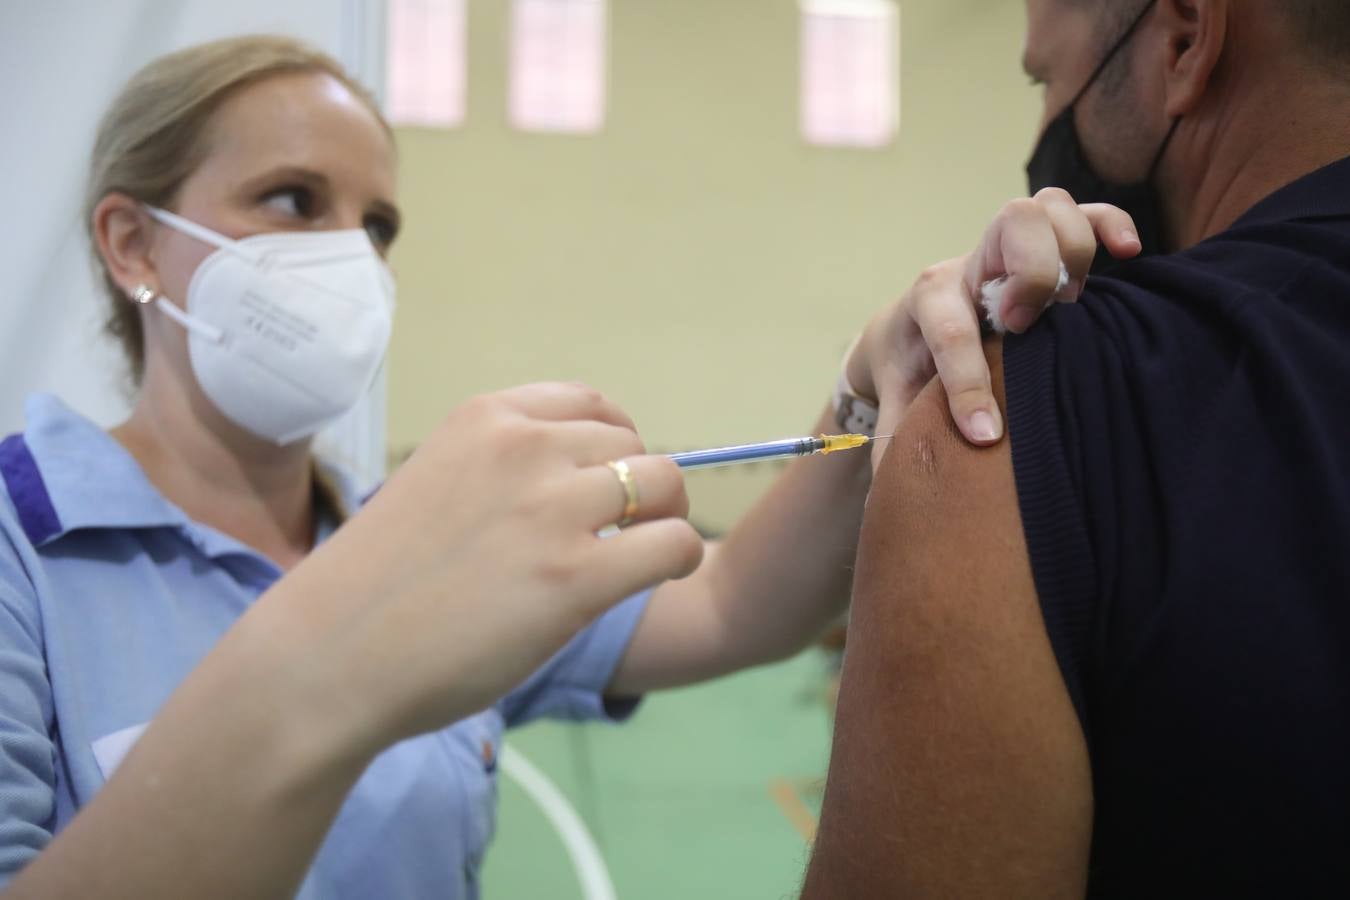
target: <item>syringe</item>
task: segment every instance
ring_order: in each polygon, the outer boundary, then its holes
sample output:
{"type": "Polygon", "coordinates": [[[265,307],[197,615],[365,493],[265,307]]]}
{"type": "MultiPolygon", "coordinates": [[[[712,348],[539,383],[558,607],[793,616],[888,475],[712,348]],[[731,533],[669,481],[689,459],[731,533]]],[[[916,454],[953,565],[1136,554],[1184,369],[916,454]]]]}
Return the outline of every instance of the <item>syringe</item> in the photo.
{"type": "Polygon", "coordinates": [[[874,438],[861,434],[823,435],[815,437],[804,437],[671,454],[670,458],[680,467],[686,469],[706,468],[739,464],[771,459],[824,454],[861,447],[881,438],[874,438]]]}

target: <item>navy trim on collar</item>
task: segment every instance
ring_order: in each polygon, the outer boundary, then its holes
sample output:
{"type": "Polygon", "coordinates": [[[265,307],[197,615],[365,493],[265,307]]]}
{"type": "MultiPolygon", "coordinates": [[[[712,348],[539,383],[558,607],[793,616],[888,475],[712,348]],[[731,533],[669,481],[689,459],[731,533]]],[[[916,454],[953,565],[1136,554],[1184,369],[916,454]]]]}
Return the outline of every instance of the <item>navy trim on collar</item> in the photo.
{"type": "Polygon", "coordinates": [[[23,436],[15,433],[0,442],[0,472],[16,510],[20,524],[31,543],[36,547],[62,532],[62,526],[40,472],[23,436]]]}
{"type": "Polygon", "coordinates": [[[1312,172],[1279,189],[1252,207],[1235,222],[1233,227],[1264,224],[1303,219],[1350,217],[1350,156],[1312,172]]]}

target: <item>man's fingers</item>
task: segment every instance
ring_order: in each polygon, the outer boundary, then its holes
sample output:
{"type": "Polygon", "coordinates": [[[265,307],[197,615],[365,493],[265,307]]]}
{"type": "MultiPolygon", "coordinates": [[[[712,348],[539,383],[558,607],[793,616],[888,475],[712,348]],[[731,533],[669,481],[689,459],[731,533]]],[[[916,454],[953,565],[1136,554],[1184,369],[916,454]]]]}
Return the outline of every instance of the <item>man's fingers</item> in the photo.
{"type": "Polygon", "coordinates": [[[1079,209],[1086,215],[1094,230],[1096,237],[1116,259],[1131,259],[1141,252],[1142,246],[1135,223],[1130,215],[1120,208],[1108,204],[1091,203],[1079,205],[1079,209]]]}

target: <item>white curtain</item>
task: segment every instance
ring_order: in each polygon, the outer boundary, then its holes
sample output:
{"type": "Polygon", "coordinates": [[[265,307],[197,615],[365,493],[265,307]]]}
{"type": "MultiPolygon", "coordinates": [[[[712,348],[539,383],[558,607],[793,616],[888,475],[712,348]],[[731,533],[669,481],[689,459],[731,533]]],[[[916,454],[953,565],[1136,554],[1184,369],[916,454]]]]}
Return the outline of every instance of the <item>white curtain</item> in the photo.
{"type": "MultiPolygon", "coordinates": [[[[88,156],[99,117],[125,79],[145,61],[182,46],[232,34],[270,32],[298,36],[332,53],[379,96],[383,96],[385,0],[0,0],[0,119],[6,137],[0,141],[0,199],[5,217],[0,236],[0,436],[22,428],[24,397],[33,392],[53,392],[102,425],[112,424],[124,415],[130,402],[124,364],[117,346],[100,331],[108,308],[93,275],[80,210],[88,156]]],[[[382,476],[385,459],[384,377],[358,409],[320,436],[320,450],[371,483],[382,476]]]]}

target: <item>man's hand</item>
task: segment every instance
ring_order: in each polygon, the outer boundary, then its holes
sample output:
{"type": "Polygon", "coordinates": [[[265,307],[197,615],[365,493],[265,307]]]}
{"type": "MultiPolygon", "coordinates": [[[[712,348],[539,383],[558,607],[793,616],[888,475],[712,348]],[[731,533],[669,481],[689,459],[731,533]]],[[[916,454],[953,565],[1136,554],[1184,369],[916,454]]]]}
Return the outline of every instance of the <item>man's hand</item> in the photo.
{"type": "Polygon", "coordinates": [[[919,391],[937,374],[945,387],[954,419],[965,439],[980,446],[995,443],[1004,435],[1003,418],[991,391],[989,370],[982,347],[978,309],[983,286],[991,280],[1007,276],[999,312],[1011,331],[1020,333],[1030,327],[1053,299],[1074,302],[1083,289],[1099,240],[1117,259],[1137,256],[1141,247],[1131,217],[1121,209],[1103,204],[1076,204],[1065,191],[1052,188],[1007,204],[990,225],[975,252],[928,268],[902,298],[873,317],[844,368],[850,384],[862,395],[879,399],[878,434],[890,434],[919,391]],[[1069,284],[1056,294],[1061,261],[1069,273],[1069,284]]]}

